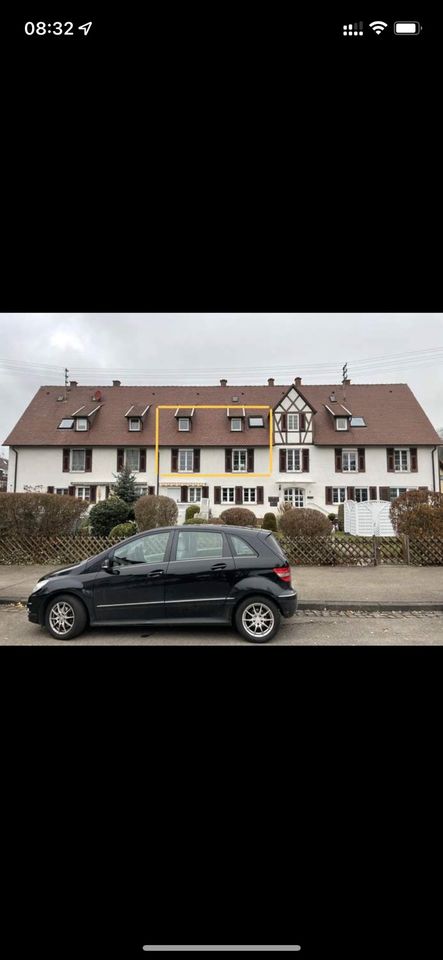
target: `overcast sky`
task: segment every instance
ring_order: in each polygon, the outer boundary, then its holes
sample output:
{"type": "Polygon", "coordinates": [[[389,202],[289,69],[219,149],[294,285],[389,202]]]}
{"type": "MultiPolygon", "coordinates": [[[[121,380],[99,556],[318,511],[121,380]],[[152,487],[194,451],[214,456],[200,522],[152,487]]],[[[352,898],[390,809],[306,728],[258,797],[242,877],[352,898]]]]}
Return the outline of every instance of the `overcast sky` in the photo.
{"type": "Polygon", "coordinates": [[[107,385],[116,377],[124,384],[193,384],[216,383],[225,376],[229,383],[266,383],[268,377],[275,377],[276,383],[290,383],[296,375],[307,383],[341,383],[343,363],[347,362],[349,376],[354,383],[407,382],[435,427],[443,428],[443,314],[128,314],[53,313],[49,314],[0,314],[0,452],[8,452],[1,445],[39,387],[45,384],[63,384],[65,366],[69,371],[69,378],[88,385],[107,385]]]}

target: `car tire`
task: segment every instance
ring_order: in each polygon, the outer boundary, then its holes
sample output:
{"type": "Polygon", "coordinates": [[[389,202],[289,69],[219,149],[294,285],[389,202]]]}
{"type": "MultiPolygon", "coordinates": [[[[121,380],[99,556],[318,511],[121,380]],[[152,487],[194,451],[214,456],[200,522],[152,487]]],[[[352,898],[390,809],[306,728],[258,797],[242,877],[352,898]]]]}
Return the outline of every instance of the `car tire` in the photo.
{"type": "Polygon", "coordinates": [[[84,629],[87,623],[87,612],[82,602],[74,596],[61,594],[54,597],[48,604],[45,614],[45,625],[50,634],[57,640],[69,640],[79,635],[84,629]]]}
{"type": "Polygon", "coordinates": [[[250,642],[257,643],[265,643],[272,639],[278,632],[281,621],[281,614],[274,602],[262,596],[258,595],[247,598],[241,602],[235,613],[235,625],[237,630],[243,638],[250,642]]]}

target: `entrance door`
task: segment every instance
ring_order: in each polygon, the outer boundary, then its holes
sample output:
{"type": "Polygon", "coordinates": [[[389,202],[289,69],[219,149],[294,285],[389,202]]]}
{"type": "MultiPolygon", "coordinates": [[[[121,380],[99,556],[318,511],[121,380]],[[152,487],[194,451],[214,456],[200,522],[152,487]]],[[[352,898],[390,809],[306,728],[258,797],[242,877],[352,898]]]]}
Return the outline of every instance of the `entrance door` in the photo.
{"type": "Polygon", "coordinates": [[[93,585],[96,619],[100,621],[134,621],[158,619],[164,615],[164,594],[168,555],[173,533],[166,531],[148,533],[129,543],[115,549],[112,556],[113,566],[111,571],[102,570],[98,573],[93,585]]]}

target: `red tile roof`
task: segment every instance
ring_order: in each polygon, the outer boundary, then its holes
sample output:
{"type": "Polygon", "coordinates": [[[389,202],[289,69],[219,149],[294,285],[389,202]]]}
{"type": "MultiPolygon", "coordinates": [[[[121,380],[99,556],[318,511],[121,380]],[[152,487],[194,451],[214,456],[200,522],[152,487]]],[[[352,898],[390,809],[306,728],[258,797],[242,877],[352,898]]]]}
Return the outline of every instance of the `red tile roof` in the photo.
{"type": "MultiPolygon", "coordinates": [[[[186,445],[211,446],[267,446],[269,442],[267,410],[258,410],[259,405],[275,407],[291,387],[287,385],[228,385],[224,386],[100,386],[102,406],[94,416],[91,428],[87,433],[57,429],[59,422],[85,403],[92,410],[91,401],[97,386],[76,386],[66,393],[67,400],[57,400],[63,393],[63,386],[46,386],[40,388],[5,441],[5,445],[30,446],[152,446],[155,442],[155,412],[157,405],[169,404],[173,409],[160,411],[160,446],[183,446],[184,434],[178,432],[175,412],[178,406],[195,408],[191,430],[186,438],[186,445]],[[226,409],[197,409],[202,404],[230,406],[230,414],[237,405],[231,399],[238,396],[238,408],[247,407],[243,433],[231,432],[226,409]],[[150,406],[140,433],[129,432],[126,414],[133,403],[137,410],[150,406]],[[247,417],[256,413],[265,414],[265,429],[249,428],[247,417]]],[[[438,445],[441,440],[407,384],[351,384],[343,389],[342,385],[303,385],[300,391],[316,411],[314,418],[314,443],[321,445],[438,445]],[[334,421],[323,404],[331,405],[328,397],[334,389],[338,403],[343,403],[354,416],[363,416],[368,426],[350,429],[345,433],[334,430],[334,421]]]]}

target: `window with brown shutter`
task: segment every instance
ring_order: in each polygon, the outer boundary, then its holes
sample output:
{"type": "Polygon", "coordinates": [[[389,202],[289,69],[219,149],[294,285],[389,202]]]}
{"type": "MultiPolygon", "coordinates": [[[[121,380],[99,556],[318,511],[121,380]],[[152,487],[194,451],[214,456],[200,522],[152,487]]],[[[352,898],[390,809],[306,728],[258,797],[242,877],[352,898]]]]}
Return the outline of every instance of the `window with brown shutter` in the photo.
{"type": "Polygon", "coordinates": [[[395,468],[394,461],[394,448],[387,448],[387,472],[394,472],[395,468]]]}
{"type": "Polygon", "coordinates": [[[70,452],[69,448],[64,448],[63,451],[63,462],[62,471],[65,472],[69,472],[70,466],[70,452]]]}
{"type": "Polygon", "coordinates": [[[202,497],[204,498],[208,498],[209,496],[209,487],[207,486],[203,486],[202,491],[202,497]]]}
{"type": "Polygon", "coordinates": [[[286,450],[284,449],[280,449],[279,454],[279,468],[280,472],[286,472],[286,450]]]}
{"type": "Polygon", "coordinates": [[[419,487],[418,488],[418,489],[424,491],[428,491],[428,487],[426,486],[421,486],[419,487]]]}
{"type": "Polygon", "coordinates": [[[148,492],[147,490],[148,495],[155,495],[155,487],[153,486],[148,486],[148,492]]]}
{"type": "Polygon", "coordinates": [[[215,486],[214,489],[214,504],[220,504],[221,502],[221,487],[219,486],[215,486]]]}
{"type": "Polygon", "coordinates": [[[287,414],[283,413],[280,418],[280,430],[282,431],[286,431],[287,429],[287,414]]]}
{"type": "Polygon", "coordinates": [[[301,431],[305,431],[306,429],[306,415],[305,413],[301,413],[300,416],[300,429],[301,431]]]}
{"type": "Polygon", "coordinates": [[[92,470],[92,449],[87,448],[85,451],[85,472],[91,472],[92,470]]]}
{"type": "Polygon", "coordinates": [[[171,472],[178,472],[178,448],[172,448],[171,451],[171,472]]]}
{"type": "Polygon", "coordinates": [[[303,449],[302,452],[302,471],[305,472],[309,472],[309,453],[310,455],[309,449],[303,449]]]}
{"type": "Polygon", "coordinates": [[[358,448],[358,471],[361,472],[365,472],[365,448],[358,448]]]}
{"type": "Polygon", "coordinates": [[[264,488],[263,486],[259,486],[255,489],[257,490],[256,496],[257,504],[263,504],[264,502],[264,488]]]}
{"type": "Polygon", "coordinates": [[[372,486],[369,488],[370,500],[376,500],[377,498],[377,488],[376,486],[372,486]]]}
{"type": "Polygon", "coordinates": [[[75,496],[75,486],[69,486],[68,491],[69,495],[71,496],[75,496]]]}
{"type": "Polygon", "coordinates": [[[379,499],[382,500],[389,501],[390,499],[390,488],[388,487],[379,487],[379,499]]]}
{"type": "Polygon", "coordinates": [[[96,485],[91,485],[90,488],[90,498],[89,498],[91,503],[95,503],[96,501],[96,485]]]}
{"type": "Polygon", "coordinates": [[[188,487],[186,486],[182,486],[181,489],[181,502],[183,503],[187,503],[188,501],[188,487]]]}
{"type": "Polygon", "coordinates": [[[146,449],[140,449],[140,455],[139,468],[140,472],[145,472],[146,470],[146,449]]]}
{"type": "Polygon", "coordinates": [[[193,468],[193,472],[200,472],[200,449],[194,449],[193,468]]]}
{"type": "Polygon", "coordinates": [[[54,486],[48,486],[47,489],[47,493],[52,494],[54,493],[54,486]]]}
{"type": "Polygon", "coordinates": [[[341,448],[335,448],[335,471],[338,472],[342,472],[342,452],[341,448]]]}
{"type": "Polygon", "coordinates": [[[236,487],[235,490],[235,502],[238,506],[239,503],[241,505],[243,502],[243,488],[241,487],[236,487]]]}
{"type": "Polygon", "coordinates": [[[410,468],[411,472],[417,472],[418,470],[418,463],[417,448],[410,448],[410,468]]]}
{"type": "Polygon", "coordinates": [[[325,489],[325,503],[328,504],[332,504],[332,487],[330,486],[326,486],[325,489]]]}
{"type": "Polygon", "coordinates": [[[247,472],[251,473],[254,472],[254,449],[250,448],[248,448],[247,453],[247,472]]]}
{"type": "Polygon", "coordinates": [[[347,499],[352,500],[356,499],[355,498],[355,488],[353,487],[347,487],[347,499]]]}
{"type": "Polygon", "coordinates": [[[232,472],[232,449],[228,448],[226,449],[225,450],[225,472],[232,472]]]}
{"type": "Polygon", "coordinates": [[[117,451],[117,472],[121,472],[123,470],[124,466],[124,449],[122,448],[118,448],[117,451]]]}

